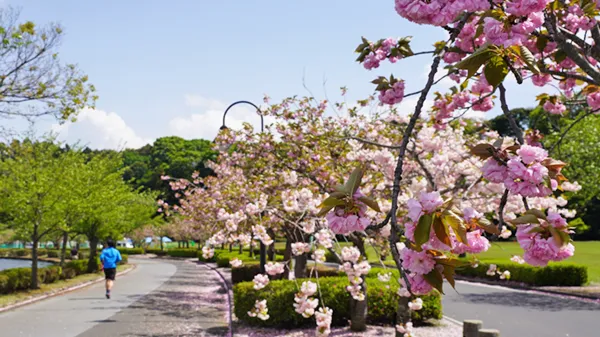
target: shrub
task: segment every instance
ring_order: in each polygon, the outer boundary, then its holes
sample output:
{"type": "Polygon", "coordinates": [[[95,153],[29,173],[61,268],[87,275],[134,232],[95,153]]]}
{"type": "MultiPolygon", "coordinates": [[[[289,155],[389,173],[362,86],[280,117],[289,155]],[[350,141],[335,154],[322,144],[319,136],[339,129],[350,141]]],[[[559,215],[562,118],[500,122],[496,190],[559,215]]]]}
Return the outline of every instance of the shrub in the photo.
{"type": "Polygon", "coordinates": [[[140,255],[144,254],[144,250],[141,248],[118,248],[118,249],[121,254],[132,255],[140,255]]]}
{"type": "MultiPolygon", "coordinates": [[[[511,275],[510,280],[527,284],[533,286],[581,286],[586,284],[588,279],[587,270],[587,266],[552,264],[546,267],[535,267],[524,264],[523,265],[506,263],[507,264],[496,264],[498,269],[502,271],[506,270],[510,271],[511,275]]],[[[468,267],[457,269],[456,273],[462,276],[498,280],[498,276],[488,276],[486,273],[489,267],[489,263],[479,263],[477,268],[468,267]]]]}
{"type": "Polygon", "coordinates": [[[56,282],[57,281],[61,278],[62,272],[62,268],[59,266],[49,266],[44,268],[40,269],[40,276],[43,282],[47,284],[56,282]]]}
{"type": "Polygon", "coordinates": [[[14,255],[12,256],[23,257],[24,257],[28,255],[30,251],[22,249],[16,249],[18,250],[14,250],[14,255]]]}
{"type": "MultiPolygon", "coordinates": [[[[70,269],[74,271],[75,276],[81,275],[87,273],[88,261],[89,260],[83,260],[79,259],[81,260],[74,260],[69,262],[65,264],[65,270],[70,269]]],[[[71,274],[71,272],[68,273],[71,274]]]]}
{"type": "Polygon", "coordinates": [[[84,252],[80,251],[78,254],[78,259],[80,260],[84,260],[88,259],[89,255],[89,252],[84,252]]]}
{"type": "Polygon", "coordinates": [[[128,255],[126,254],[121,254],[122,260],[120,263],[121,264],[127,264],[128,262],[128,255]]]}
{"type": "MultiPolygon", "coordinates": [[[[48,251],[49,250],[45,249],[38,248],[37,252],[38,256],[43,256],[47,255],[48,251]]],[[[29,255],[31,255],[31,250],[28,250],[27,253],[29,255]]]]}
{"type": "MultiPolygon", "coordinates": [[[[258,291],[254,289],[252,282],[237,283],[234,287],[234,307],[236,316],[241,320],[251,325],[274,327],[296,328],[308,324],[314,324],[314,318],[306,319],[296,313],[293,306],[295,294],[298,290],[293,280],[270,281],[266,288],[258,291]],[[266,299],[269,310],[270,319],[266,321],[250,317],[246,314],[254,307],[255,300],[266,299]]],[[[376,279],[367,278],[368,323],[380,323],[393,324],[398,301],[397,286],[392,282],[384,283],[376,279]]],[[[349,283],[346,277],[332,277],[319,280],[325,305],[333,310],[332,325],[345,325],[350,318],[350,295],[345,288],[349,283]]],[[[423,297],[424,305],[423,309],[417,313],[413,313],[413,322],[418,323],[430,318],[441,319],[441,299],[438,293],[423,297]]]]}
{"type": "MultiPolygon", "coordinates": [[[[194,249],[171,249],[167,251],[167,255],[171,257],[194,258],[197,257],[199,252],[198,250],[194,249]]],[[[201,255],[201,250],[200,253],[201,255]]]]}
{"type": "Polygon", "coordinates": [[[156,249],[149,249],[151,248],[145,250],[146,255],[147,254],[154,254],[158,256],[165,256],[167,255],[167,251],[166,250],[156,249]]]}
{"type": "Polygon", "coordinates": [[[8,292],[8,287],[9,279],[7,275],[0,273],[0,294],[4,294],[8,292]]]}
{"type": "Polygon", "coordinates": [[[0,289],[1,293],[9,293],[20,290],[28,289],[31,284],[31,268],[11,268],[13,269],[8,269],[1,272],[2,275],[6,276],[7,280],[6,278],[4,289],[0,289]]]}
{"type": "MultiPolygon", "coordinates": [[[[254,261],[250,262],[246,262],[241,266],[236,268],[232,268],[231,272],[233,284],[252,281],[256,275],[260,274],[260,266],[258,262],[254,261]]],[[[316,270],[318,271],[319,278],[338,277],[343,274],[337,269],[323,266],[318,266],[316,270]]],[[[307,274],[311,274],[311,266],[307,266],[307,274]]],[[[279,274],[278,277],[272,279],[279,279],[279,274]]],[[[314,277],[314,271],[313,274],[314,277]]]]}
{"type": "Polygon", "coordinates": [[[47,256],[50,258],[56,258],[60,257],[60,252],[56,250],[50,250],[47,252],[47,256]]]}

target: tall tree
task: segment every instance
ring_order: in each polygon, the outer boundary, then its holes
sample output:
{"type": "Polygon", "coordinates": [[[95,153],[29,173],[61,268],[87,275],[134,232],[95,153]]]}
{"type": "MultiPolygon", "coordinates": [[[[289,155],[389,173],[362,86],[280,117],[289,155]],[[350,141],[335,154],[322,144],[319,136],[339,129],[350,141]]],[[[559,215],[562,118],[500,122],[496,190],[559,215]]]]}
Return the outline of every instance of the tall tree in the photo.
{"type": "Polygon", "coordinates": [[[64,151],[50,140],[37,142],[29,140],[21,141],[15,141],[11,144],[0,162],[0,208],[8,217],[8,224],[16,233],[20,237],[32,242],[32,266],[31,289],[38,289],[38,256],[37,251],[39,242],[50,233],[64,224],[64,210],[67,198],[72,188],[71,181],[68,174],[62,173],[74,171],[83,163],[84,157],[77,151],[64,151]]]}
{"type": "Polygon", "coordinates": [[[94,86],[88,83],[88,77],[82,74],[74,64],[62,64],[59,58],[57,50],[64,33],[60,25],[52,24],[42,27],[38,27],[31,21],[19,22],[19,12],[11,8],[0,10],[0,59],[0,117],[6,117],[19,116],[29,118],[44,116],[52,116],[62,121],[74,120],[79,110],[88,106],[93,106],[96,99],[94,86]]]}

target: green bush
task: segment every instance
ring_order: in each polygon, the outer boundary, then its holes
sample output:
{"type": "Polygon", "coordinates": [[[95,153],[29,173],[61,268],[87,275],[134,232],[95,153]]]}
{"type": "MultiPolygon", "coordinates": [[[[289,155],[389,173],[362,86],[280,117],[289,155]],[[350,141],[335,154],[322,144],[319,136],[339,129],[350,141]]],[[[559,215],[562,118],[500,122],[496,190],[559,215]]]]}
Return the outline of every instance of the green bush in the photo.
{"type": "Polygon", "coordinates": [[[147,254],[154,254],[158,256],[165,256],[167,255],[167,251],[159,249],[154,249],[148,248],[150,249],[146,249],[145,252],[147,254]]]}
{"type": "MultiPolygon", "coordinates": [[[[266,288],[258,291],[254,289],[252,282],[237,283],[234,287],[234,307],[236,316],[247,324],[260,326],[293,328],[315,323],[313,318],[306,319],[296,313],[293,306],[295,293],[298,291],[295,281],[291,280],[270,281],[266,288]],[[270,317],[267,321],[250,317],[246,314],[254,307],[255,300],[266,299],[270,317]]],[[[376,279],[367,278],[367,291],[368,311],[367,322],[371,324],[378,323],[392,324],[395,320],[395,315],[398,301],[397,286],[394,282],[384,283],[376,279]]],[[[333,310],[332,326],[346,325],[350,317],[350,295],[345,288],[349,283],[346,277],[330,277],[319,280],[323,303],[333,310]]],[[[438,319],[442,317],[441,304],[441,298],[437,292],[433,294],[422,297],[424,304],[423,309],[414,313],[412,318],[415,323],[420,323],[427,319],[434,318],[438,319]]]]}
{"type": "Polygon", "coordinates": [[[171,249],[167,251],[167,255],[171,257],[193,258],[197,257],[200,252],[201,255],[201,251],[199,252],[198,250],[194,249],[171,249]]]}
{"type": "MultiPolygon", "coordinates": [[[[241,266],[236,268],[232,268],[231,272],[232,280],[233,284],[252,281],[256,275],[260,274],[260,266],[258,262],[253,261],[251,262],[246,262],[241,266]]],[[[318,271],[319,278],[336,277],[343,275],[338,269],[321,266],[318,266],[316,270],[318,271]]],[[[312,266],[307,266],[307,274],[310,275],[312,266]]],[[[274,278],[270,277],[270,278],[275,279],[279,279],[280,275],[274,278]]],[[[314,270],[313,272],[313,277],[315,277],[314,270]]]]}
{"type": "Polygon", "coordinates": [[[39,270],[40,276],[42,282],[48,284],[53,283],[57,281],[61,278],[62,272],[62,268],[59,266],[49,266],[39,270]]]}
{"type": "Polygon", "coordinates": [[[16,249],[18,250],[14,250],[14,256],[20,257],[24,257],[30,254],[31,253],[27,250],[23,249],[16,249]]]}
{"type": "Polygon", "coordinates": [[[118,249],[121,254],[134,255],[140,255],[144,254],[144,250],[141,248],[118,248],[118,249]]]}
{"type": "MultiPolygon", "coordinates": [[[[546,267],[536,267],[524,264],[496,264],[498,269],[502,271],[507,270],[511,273],[510,280],[527,284],[533,286],[583,286],[588,282],[587,266],[552,264],[546,267]]],[[[486,273],[489,267],[489,263],[479,263],[477,268],[468,267],[456,269],[456,273],[462,276],[497,280],[499,276],[488,276],[486,273]]]]}
{"type": "Polygon", "coordinates": [[[0,274],[6,276],[7,280],[5,281],[5,285],[3,289],[0,289],[0,292],[5,293],[9,293],[20,290],[28,289],[31,284],[31,268],[13,268],[11,269],[3,270],[0,274]]]}
{"type": "MultiPolygon", "coordinates": [[[[48,251],[47,249],[38,248],[37,252],[38,256],[43,256],[47,255],[48,251]]],[[[31,255],[31,250],[29,250],[28,253],[28,255],[31,255]]]]}
{"type": "MultiPolygon", "coordinates": [[[[81,275],[87,273],[88,262],[87,258],[86,260],[80,260],[74,260],[67,263],[66,263],[64,268],[65,270],[69,270],[69,269],[74,271],[75,276],[81,275]]],[[[71,272],[68,273],[71,274],[71,272]]]]}
{"type": "Polygon", "coordinates": [[[50,250],[47,252],[47,256],[50,258],[56,258],[60,257],[60,251],[54,250],[50,250]]]}
{"type": "Polygon", "coordinates": [[[81,260],[87,260],[89,257],[89,252],[85,252],[79,251],[78,255],[78,259],[81,260]]]}
{"type": "Polygon", "coordinates": [[[128,262],[128,255],[126,254],[121,254],[122,259],[120,263],[121,264],[127,264],[128,262]]]}

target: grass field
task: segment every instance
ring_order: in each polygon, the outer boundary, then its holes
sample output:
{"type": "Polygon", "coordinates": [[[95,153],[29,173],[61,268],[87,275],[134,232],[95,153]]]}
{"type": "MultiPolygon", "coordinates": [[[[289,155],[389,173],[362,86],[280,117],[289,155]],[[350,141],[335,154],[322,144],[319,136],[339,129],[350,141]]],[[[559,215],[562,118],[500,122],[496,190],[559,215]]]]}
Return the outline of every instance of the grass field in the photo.
{"type": "MultiPolygon", "coordinates": [[[[83,274],[68,280],[60,280],[54,283],[48,284],[41,284],[40,289],[34,290],[28,290],[20,291],[8,294],[0,295],[0,308],[35,297],[56,292],[61,290],[79,285],[88,282],[101,278],[104,274],[100,273],[87,274],[83,274]]],[[[131,265],[119,265],[116,269],[120,272],[131,267],[131,265]]]]}

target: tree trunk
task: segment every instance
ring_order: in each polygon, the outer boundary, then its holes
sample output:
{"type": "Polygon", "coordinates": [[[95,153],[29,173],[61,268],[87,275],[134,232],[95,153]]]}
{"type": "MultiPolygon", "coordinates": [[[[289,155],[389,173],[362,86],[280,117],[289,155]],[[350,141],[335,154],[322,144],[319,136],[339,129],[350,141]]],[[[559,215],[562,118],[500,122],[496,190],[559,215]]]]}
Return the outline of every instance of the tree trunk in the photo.
{"type": "Polygon", "coordinates": [[[288,261],[290,262],[284,270],[284,272],[282,276],[282,279],[288,280],[289,278],[291,263],[291,257],[292,253],[291,248],[291,242],[288,240],[286,240],[286,244],[284,254],[284,261],[288,261]]]}
{"type": "MultiPolygon", "coordinates": [[[[409,322],[411,317],[409,307],[408,309],[408,304],[411,298],[407,297],[400,297],[398,301],[398,306],[396,316],[396,324],[399,325],[403,325],[408,322],[409,322]]],[[[396,332],[396,337],[404,337],[404,334],[397,331],[396,332]]]]}
{"type": "Polygon", "coordinates": [[[186,248],[189,249],[190,248],[189,245],[189,240],[186,240],[186,248]]]}
{"type": "Polygon", "coordinates": [[[307,265],[308,257],[306,254],[304,254],[295,257],[294,274],[295,278],[297,279],[302,278],[306,278],[307,276],[307,265]]]}
{"type": "Polygon", "coordinates": [[[66,256],[66,248],[68,241],[68,235],[67,231],[63,231],[62,246],[61,250],[60,263],[60,264],[61,269],[64,265],[66,256]]]}
{"type": "Polygon", "coordinates": [[[178,248],[181,248],[181,241],[178,241],[178,248]]]}
{"type": "Polygon", "coordinates": [[[229,245],[229,252],[232,252],[233,250],[233,245],[231,242],[229,245]]]}
{"type": "Polygon", "coordinates": [[[254,237],[252,236],[250,241],[249,248],[249,257],[253,257],[254,255],[254,247],[253,245],[254,241],[254,237]]]}
{"type": "MultiPolygon", "coordinates": [[[[365,299],[362,301],[357,301],[352,298],[351,297],[350,302],[351,328],[352,331],[366,331],[366,318],[368,309],[367,300],[367,286],[363,276],[363,281],[361,285],[365,296],[365,299]]],[[[355,235],[350,235],[350,238],[363,257],[367,259],[365,247],[364,243],[364,239],[355,235]]]]}
{"type": "Polygon", "coordinates": [[[88,262],[88,273],[96,273],[99,269],[97,257],[97,246],[100,240],[96,237],[91,237],[90,239],[89,237],[90,247],[90,252],[88,262]]]}
{"type": "Polygon", "coordinates": [[[365,297],[363,301],[358,301],[350,297],[350,313],[351,323],[350,327],[352,331],[366,331],[367,301],[367,287],[366,283],[363,278],[362,286],[365,297]]]}
{"type": "Polygon", "coordinates": [[[39,288],[38,279],[38,248],[39,238],[37,238],[37,229],[38,228],[34,229],[34,236],[32,250],[32,256],[31,275],[31,279],[30,288],[33,289],[37,289],[39,288]]]}
{"type": "Polygon", "coordinates": [[[241,255],[243,252],[243,246],[241,242],[239,244],[239,254],[241,255]]]}
{"type": "Polygon", "coordinates": [[[225,243],[222,243],[221,248],[221,250],[224,250],[225,248],[225,243]]]}
{"type": "Polygon", "coordinates": [[[268,246],[267,255],[268,253],[268,260],[271,261],[275,261],[275,234],[273,230],[272,229],[268,229],[267,232],[273,241],[273,243],[272,244],[268,246]]]}
{"type": "Polygon", "coordinates": [[[160,243],[160,248],[162,252],[164,249],[164,244],[163,239],[161,236],[159,239],[160,243]]]}

